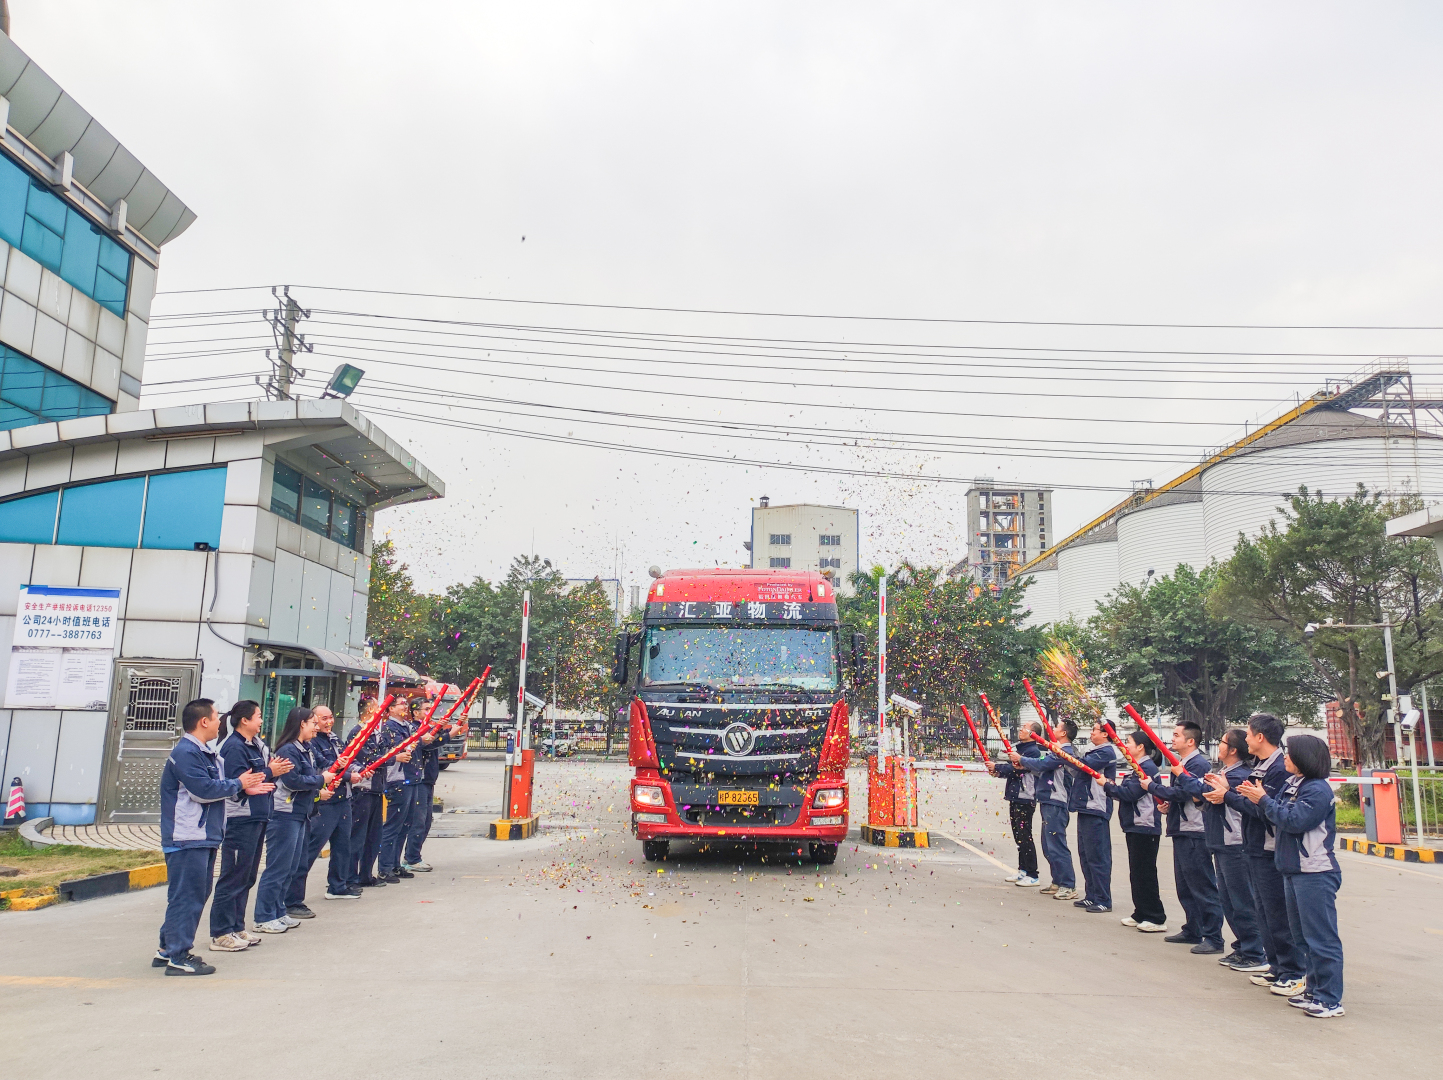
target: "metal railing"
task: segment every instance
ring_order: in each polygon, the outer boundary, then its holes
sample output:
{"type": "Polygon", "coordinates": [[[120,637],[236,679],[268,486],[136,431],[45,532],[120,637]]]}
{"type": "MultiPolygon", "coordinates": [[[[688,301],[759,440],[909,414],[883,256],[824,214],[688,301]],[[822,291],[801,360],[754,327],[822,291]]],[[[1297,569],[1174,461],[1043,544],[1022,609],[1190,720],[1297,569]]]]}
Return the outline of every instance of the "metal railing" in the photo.
{"type": "Polygon", "coordinates": [[[1443,775],[1435,772],[1425,775],[1421,771],[1418,780],[1418,795],[1415,803],[1414,788],[1411,772],[1400,768],[1397,772],[1398,778],[1398,789],[1405,841],[1412,842],[1419,836],[1419,811],[1421,807],[1421,831],[1423,839],[1443,839],[1443,775]]]}

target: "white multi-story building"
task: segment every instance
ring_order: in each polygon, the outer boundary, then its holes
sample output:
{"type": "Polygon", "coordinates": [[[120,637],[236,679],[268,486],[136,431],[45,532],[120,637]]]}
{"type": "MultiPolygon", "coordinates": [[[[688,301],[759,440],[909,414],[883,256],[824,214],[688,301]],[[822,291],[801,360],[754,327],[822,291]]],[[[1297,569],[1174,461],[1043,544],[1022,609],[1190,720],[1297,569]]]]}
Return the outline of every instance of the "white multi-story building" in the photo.
{"type": "Polygon", "coordinates": [[[748,543],[753,568],[817,570],[829,576],[844,595],[849,592],[849,576],[859,569],[859,511],[845,507],[809,504],[771,505],[768,497],[763,496],[752,512],[751,537],[748,543]]]}

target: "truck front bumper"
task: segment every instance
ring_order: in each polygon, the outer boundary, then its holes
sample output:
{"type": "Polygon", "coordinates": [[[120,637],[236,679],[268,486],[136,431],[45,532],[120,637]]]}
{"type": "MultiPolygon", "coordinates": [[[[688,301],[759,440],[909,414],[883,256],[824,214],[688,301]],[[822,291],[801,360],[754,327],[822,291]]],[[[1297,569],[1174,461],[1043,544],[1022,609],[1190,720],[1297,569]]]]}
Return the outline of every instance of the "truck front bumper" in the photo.
{"type": "MultiPolygon", "coordinates": [[[[747,821],[746,808],[723,806],[686,784],[687,797],[694,801],[683,807],[677,806],[673,786],[666,780],[641,777],[632,779],[631,822],[633,836],[643,840],[719,840],[743,842],[777,842],[800,841],[839,843],[847,836],[849,816],[845,778],[818,778],[799,791],[801,800],[757,806],[758,816],[773,820],[747,821]],[[840,792],[840,803],[833,794],[825,807],[816,805],[821,792],[840,792]],[[638,799],[638,789],[654,789],[638,799]],[[660,792],[662,802],[657,804],[655,791],[660,792]]],[[[713,791],[718,794],[727,786],[719,785],[713,791]]]]}

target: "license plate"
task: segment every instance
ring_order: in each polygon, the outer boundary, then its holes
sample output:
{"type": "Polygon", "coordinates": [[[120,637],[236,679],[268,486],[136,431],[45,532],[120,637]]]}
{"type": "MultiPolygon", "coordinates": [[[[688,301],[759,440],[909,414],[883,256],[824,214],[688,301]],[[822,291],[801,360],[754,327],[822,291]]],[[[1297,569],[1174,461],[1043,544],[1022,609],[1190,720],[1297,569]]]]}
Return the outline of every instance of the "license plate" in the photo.
{"type": "Polygon", "coordinates": [[[724,790],[719,792],[719,805],[759,805],[759,793],[755,791],[742,790],[738,791],[728,791],[724,790]]]}

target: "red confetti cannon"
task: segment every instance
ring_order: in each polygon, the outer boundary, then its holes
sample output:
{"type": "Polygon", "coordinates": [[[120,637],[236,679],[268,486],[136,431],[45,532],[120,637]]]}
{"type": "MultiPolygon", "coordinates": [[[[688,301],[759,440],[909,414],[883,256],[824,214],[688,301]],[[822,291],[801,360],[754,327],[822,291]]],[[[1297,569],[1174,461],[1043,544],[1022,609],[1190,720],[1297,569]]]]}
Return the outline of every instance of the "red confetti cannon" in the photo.
{"type": "Polygon", "coordinates": [[[976,727],[972,717],[964,704],[961,704],[961,709],[968,726],[973,736],[975,744],[979,751],[985,764],[991,766],[992,762],[976,727]]]}
{"type": "Polygon", "coordinates": [[[1022,682],[1037,712],[1047,738],[1051,740],[1055,740],[1055,735],[1050,726],[1045,712],[1029,680],[1024,676],[1022,682]]]}
{"type": "MultiPolygon", "coordinates": [[[[443,696],[439,694],[431,708],[418,726],[417,731],[362,770],[359,779],[366,779],[380,766],[399,754],[407,751],[421,740],[424,736],[440,729],[448,724],[452,715],[472,698],[482,683],[484,676],[476,678],[441,719],[433,724],[432,717],[439,706],[443,696]]],[[[485,673],[490,671],[489,665],[485,673]]]]}
{"type": "Polygon", "coordinates": [[[1165,744],[1151,727],[1131,704],[1126,704],[1123,709],[1160,750],[1171,765],[1179,767],[1182,763],[1170,747],[1165,744]]]}
{"type": "Polygon", "coordinates": [[[979,698],[983,705],[993,726],[1002,742],[1005,751],[1010,754],[1014,752],[1014,748],[1008,740],[1002,730],[996,713],[985,693],[979,693],[979,698]]]}
{"type": "Polygon", "coordinates": [[[1061,749],[1060,744],[1028,732],[1028,737],[1033,741],[1040,743],[1054,754],[1099,782],[1106,783],[1107,779],[1104,775],[1093,769],[1077,758],[1061,749]]]}
{"type": "Polygon", "coordinates": [[[1123,754],[1135,773],[1140,777],[1144,776],[1138,758],[1119,736],[1111,721],[1104,718],[1101,723],[1104,730],[1110,740],[1123,754]]]}
{"type": "Polygon", "coordinates": [[[331,770],[332,776],[325,786],[325,790],[334,791],[347,771],[362,747],[384,720],[385,715],[395,698],[393,694],[387,696],[375,711],[370,719],[358,731],[338,757],[331,770]]]}

